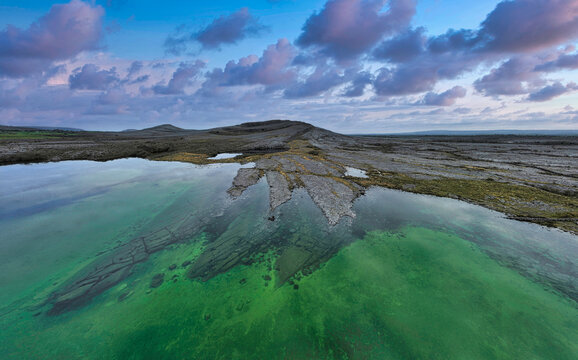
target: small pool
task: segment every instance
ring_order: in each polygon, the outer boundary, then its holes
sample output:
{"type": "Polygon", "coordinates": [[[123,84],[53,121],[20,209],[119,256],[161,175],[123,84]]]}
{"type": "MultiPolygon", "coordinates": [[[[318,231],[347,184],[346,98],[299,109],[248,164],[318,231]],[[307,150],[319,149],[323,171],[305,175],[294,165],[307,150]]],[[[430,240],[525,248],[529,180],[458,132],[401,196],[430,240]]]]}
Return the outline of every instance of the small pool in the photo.
{"type": "Polygon", "coordinates": [[[345,177],[346,176],[356,177],[361,178],[368,178],[368,177],[365,171],[363,170],[351,167],[345,167],[346,169],[345,177]]]}
{"type": "Polygon", "coordinates": [[[242,153],[221,153],[213,157],[207,158],[210,160],[214,160],[229,159],[234,158],[238,156],[242,155],[242,153]]]}

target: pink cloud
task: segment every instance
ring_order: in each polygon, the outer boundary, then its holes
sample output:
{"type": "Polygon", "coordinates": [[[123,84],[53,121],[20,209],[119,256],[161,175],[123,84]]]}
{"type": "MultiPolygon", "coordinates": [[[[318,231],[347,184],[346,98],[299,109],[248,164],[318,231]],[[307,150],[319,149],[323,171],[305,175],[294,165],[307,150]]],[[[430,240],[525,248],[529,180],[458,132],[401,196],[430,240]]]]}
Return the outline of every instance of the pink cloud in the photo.
{"type": "Polygon", "coordinates": [[[36,21],[27,29],[23,30],[10,25],[0,32],[0,75],[12,77],[20,77],[46,70],[53,61],[70,58],[86,50],[93,50],[98,48],[102,35],[102,18],[104,14],[103,8],[99,6],[93,6],[78,0],[73,0],[67,4],[54,5],[47,14],[36,21]]]}

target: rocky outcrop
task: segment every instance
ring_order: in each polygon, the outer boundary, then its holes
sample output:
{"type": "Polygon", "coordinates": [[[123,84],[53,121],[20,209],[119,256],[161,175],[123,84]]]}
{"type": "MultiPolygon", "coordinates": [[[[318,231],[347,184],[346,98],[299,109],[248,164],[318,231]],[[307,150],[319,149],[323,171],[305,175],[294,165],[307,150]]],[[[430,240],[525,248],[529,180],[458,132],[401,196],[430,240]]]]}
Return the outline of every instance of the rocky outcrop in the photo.
{"type": "Polygon", "coordinates": [[[274,210],[281,205],[291,199],[292,190],[299,188],[304,188],[316,204],[322,211],[330,225],[336,225],[343,216],[355,217],[352,207],[353,201],[364,192],[363,188],[345,177],[346,169],[337,163],[296,154],[281,154],[266,158],[259,159],[253,169],[241,168],[233,181],[232,187],[227,191],[234,197],[238,197],[244,190],[258,182],[260,174],[265,174],[269,187],[270,210],[274,210]]]}
{"type": "Polygon", "coordinates": [[[290,185],[289,181],[279,172],[272,171],[268,171],[266,174],[267,181],[269,185],[270,206],[271,210],[277,209],[277,207],[291,199],[292,192],[289,187],[290,185]]]}
{"type": "Polygon", "coordinates": [[[330,225],[336,225],[343,216],[355,217],[355,213],[352,210],[353,201],[362,193],[362,189],[357,185],[345,181],[341,182],[337,181],[333,178],[323,177],[312,175],[302,175],[301,178],[309,194],[315,203],[323,212],[330,225]]]}
{"type": "Polygon", "coordinates": [[[260,170],[253,168],[240,168],[237,174],[233,181],[232,187],[227,192],[234,198],[238,197],[249,187],[253,185],[257,184],[260,178],[260,170]]]}

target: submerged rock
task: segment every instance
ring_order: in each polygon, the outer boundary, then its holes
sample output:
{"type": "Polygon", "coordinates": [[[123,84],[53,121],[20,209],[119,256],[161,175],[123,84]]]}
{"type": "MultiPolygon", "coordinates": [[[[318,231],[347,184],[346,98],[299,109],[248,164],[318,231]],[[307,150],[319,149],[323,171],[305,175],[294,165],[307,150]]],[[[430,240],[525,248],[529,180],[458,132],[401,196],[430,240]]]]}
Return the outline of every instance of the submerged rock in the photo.
{"type": "Polygon", "coordinates": [[[132,290],[127,290],[125,291],[119,295],[118,300],[120,302],[124,301],[125,300],[129,297],[134,293],[132,290]]]}
{"type": "Polygon", "coordinates": [[[164,273],[158,273],[160,274],[156,274],[151,280],[150,284],[150,288],[157,288],[161,286],[163,284],[164,280],[164,273]]]}
{"type": "Polygon", "coordinates": [[[200,232],[206,224],[213,222],[216,216],[223,211],[219,202],[213,202],[210,207],[202,209],[202,212],[182,213],[183,205],[176,203],[158,215],[158,226],[131,239],[127,242],[98,257],[90,264],[75,274],[48,297],[45,303],[52,304],[52,308],[46,314],[55,315],[83,306],[95,297],[119,283],[130,275],[134,266],[139,263],[146,261],[150,255],[163,249],[169,245],[192,238],[196,234],[200,232]]]}

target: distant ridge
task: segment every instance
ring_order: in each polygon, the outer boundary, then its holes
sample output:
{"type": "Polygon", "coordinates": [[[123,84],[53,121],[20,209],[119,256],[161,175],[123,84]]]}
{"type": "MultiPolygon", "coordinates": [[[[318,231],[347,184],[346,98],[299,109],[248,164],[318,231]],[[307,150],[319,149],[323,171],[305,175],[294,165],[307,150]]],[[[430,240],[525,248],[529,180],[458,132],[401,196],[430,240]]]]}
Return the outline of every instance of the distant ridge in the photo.
{"type": "Polygon", "coordinates": [[[164,124],[140,130],[131,130],[133,129],[126,130],[119,132],[124,135],[135,136],[155,136],[153,137],[172,136],[185,135],[193,133],[198,132],[198,130],[188,130],[180,128],[170,124],[164,124]]]}
{"type": "Polygon", "coordinates": [[[79,132],[86,131],[78,128],[60,127],[38,126],[16,126],[0,125],[0,130],[13,130],[32,131],[36,130],[55,131],[53,130],[62,131],[68,131],[79,132]]]}
{"type": "Polygon", "coordinates": [[[375,133],[353,134],[350,135],[373,136],[465,136],[488,135],[513,135],[536,136],[578,136],[578,130],[462,130],[464,131],[456,130],[435,130],[431,131],[406,132],[396,133],[375,133]]]}

